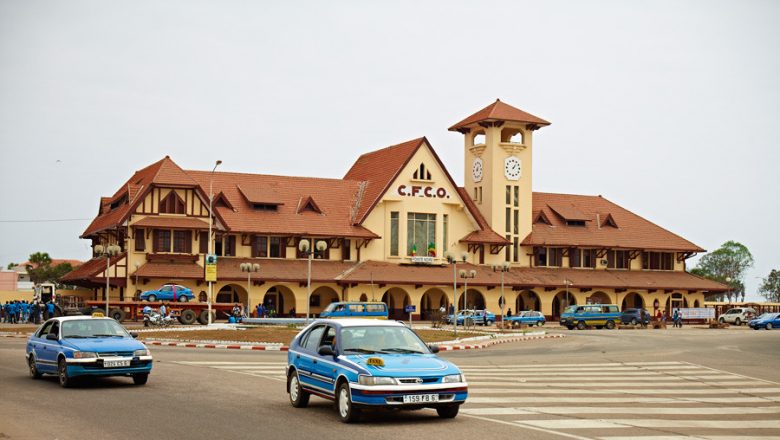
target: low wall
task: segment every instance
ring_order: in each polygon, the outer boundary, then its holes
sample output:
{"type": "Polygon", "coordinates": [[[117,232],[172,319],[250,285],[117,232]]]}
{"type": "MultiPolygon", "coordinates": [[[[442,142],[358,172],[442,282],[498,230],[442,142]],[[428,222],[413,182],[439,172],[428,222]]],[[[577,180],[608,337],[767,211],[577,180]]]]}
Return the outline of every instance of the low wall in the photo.
{"type": "MultiPolygon", "coordinates": [[[[0,290],[0,303],[4,304],[6,301],[17,300],[23,300],[32,301],[33,297],[33,291],[0,290]]],[[[79,296],[85,299],[92,299],[93,293],[91,290],[81,289],[68,290],[67,288],[62,290],[57,290],[57,293],[64,296],[67,295],[74,295],[79,296]]]]}

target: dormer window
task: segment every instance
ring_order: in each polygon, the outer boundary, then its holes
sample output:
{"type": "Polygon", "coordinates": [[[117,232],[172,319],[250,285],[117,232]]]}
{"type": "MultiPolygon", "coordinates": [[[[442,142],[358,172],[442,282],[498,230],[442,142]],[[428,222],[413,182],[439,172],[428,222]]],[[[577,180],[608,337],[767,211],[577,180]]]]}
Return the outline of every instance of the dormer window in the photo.
{"type": "Polygon", "coordinates": [[[159,212],[169,214],[185,214],[185,206],[184,201],[180,198],[176,192],[172,190],[164,199],[160,201],[159,212]]]}
{"type": "Polygon", "coordinates": [[[299,204],[299,208],[297,212],[299,214],[307,211],[316,213],[321,214],[322,212],[314,200],[310,195],[303,202],[299,204]]]}
{"type": "Polygon", "coordinates": [[[263,211],[274,211],[274,212],[278,210],[278,205],[274,204],[260,203],[255,203],[251,205],[254,210],[263,211]]]}
{"type": "Polygon", "coordinates": [[[428,181],[432,180],[430,172],[426,169],[425,165],[421,163],[418,169],[414,171],[413,178],[415,180],[428,180],[428,181]]]}
{"type": "Polygon", "coordinates": [[[123,196],[116,200],[110,204],[110,210],[113,210],[125,203],[127,202],[127,195],[123,195],[123,196]]]}
{"type": "Polygon", "coordinates": [[[584,227],[586,224],[584,220],[566,220],[566,224],[567,226],[571,226],[584,227]]]}

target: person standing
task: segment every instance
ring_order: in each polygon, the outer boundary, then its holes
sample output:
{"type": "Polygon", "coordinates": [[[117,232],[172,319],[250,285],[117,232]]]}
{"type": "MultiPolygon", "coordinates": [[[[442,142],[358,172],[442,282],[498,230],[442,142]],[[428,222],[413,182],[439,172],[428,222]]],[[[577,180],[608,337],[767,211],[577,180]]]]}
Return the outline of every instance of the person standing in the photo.
{"type": "Polygon", "coordinates": [[[49,319],[54,317],[55,313],[55,306],[52,300],[50,300],[46,305],[47,316],[46,319],[49,319]]]}
{"type": "Polygon", "coordinates": [[[37,301],[34,301],[31,306],[31,310],[30,321],[35,324],[39,324],[40,309],[37,301]]]}
{"type": "Polygon", "coordinates": [[[512,315],[512,311],[510,307],[507,312],[507,317],[511,317],[512,315]]]}

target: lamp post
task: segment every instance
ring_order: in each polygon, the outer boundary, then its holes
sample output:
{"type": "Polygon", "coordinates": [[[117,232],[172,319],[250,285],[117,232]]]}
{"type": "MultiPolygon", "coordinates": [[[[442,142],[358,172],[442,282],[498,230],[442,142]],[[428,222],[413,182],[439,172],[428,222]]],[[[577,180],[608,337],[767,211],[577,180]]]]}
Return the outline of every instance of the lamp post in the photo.
{"type": "MultiPolygon", "coordinates": [[[[217,160],[211,172],[209,180],[209,221],[208,244],[208,253],[213,255],[213,238],[212,234],[213,220],[213,176],[216,169],[222,162],[221,160],[217,160]]],[[[213,281],[208,281],[208,292],[207,305],[208,313],[208,325],[212,325],[212,297],[213,281]]]]}
{"type": "Polygon", "coordinates": [[[311,249],[310,245],[308,240],[300,240],[298,248],[301,254],[307,255],[308,259],[307,288],[307,309],[306,324],[308,324],[310,316],[311,290],[311,267],[313,258],[315,254],[324,252],[327,248],[327,242],[320,240],[315,243],[315,249],[311,249]]]}
{"type": "MultiPolygon", "coordinates": [[[[260,265],[256,263],[240,263],[240,270],[247,273],[247,301],[250,305],[251,303],[249,300],[251,293],[251,275],[253,272],[257,274],[260,270],[260,265]]],[[[249,310],[247,309],[248,304],[244,306],[244,310],[249,310]]]]}
{"type": "MultiPolygon", "coordinates": [[[[457,292],[457,276],[458,272],[457,269],[458,257],[457,259],[453,253],[447,252],[445,256],[449,263],[453,265],[453,300],[452,307],[453,313],[452,313],[454,336],[457,340],[457,313],[458,309],[457,292]]],[[[468,256],[468,254],[464,252],[461,256],[462,261],[465,262],[468,256]]]]}
{"type": "Polygon", "coordinates": [[[109,245],[105,246],[101,245],[96,245],[94,249],[96,256],[106,257],[106,278],[105,299],[106,301],[105,316],[109,316],[110,277],[110,260],[112,256],[115,256],[121,253],[121,248],[117,245],[109,245]]]}
{"type": "Polygon", "coordinates": [[[493,271],[500,271],[500,294],[501,322],[501,330],[503,333],[504,310],[505,306],[504,285],[504,273],[509,272],[511,267],[509,262],[504,261],[502,265],[493,265],[492,267],[493,271]]]}
{"type": "MultiPolygon", "coordinates": [[[[468,279],[476,277],[476,270],[472,269],[468,270],[461,269],[459,272],[459,276],[464,279],[464,309],[462,310],[467,310],[469,306],[467,300],[468,283],[468,279]]],[[[464,316],[464,326],[468,317],[464,316]]]]}

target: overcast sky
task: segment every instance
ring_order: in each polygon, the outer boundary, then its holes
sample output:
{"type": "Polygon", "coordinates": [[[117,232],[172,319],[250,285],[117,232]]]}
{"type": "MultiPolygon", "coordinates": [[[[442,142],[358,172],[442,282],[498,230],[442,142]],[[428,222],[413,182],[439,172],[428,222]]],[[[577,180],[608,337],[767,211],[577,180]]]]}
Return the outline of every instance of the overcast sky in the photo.
{"type": "Polygon", "coordinates": [[[462,136],[445,129],[498,98],[553,123],[534,134],[534,191],[599,194],[712,251],[729,239],[747,244],[757,262],[744,281],[752,293],[772,268],[780,269],[778,226],[780,86],[780,1],[485,1],[327,2],[66,1],[0,0],[0,263],[20,262],[36,251],[46,251],[56,258],[89,259],[88,242],[77,239],[98,209],[99,197],[111,195],[133,172],[169,154],[184,169],[208,169],[220,158],[226,171],[341,178],[361,153],[426,135],[459,185],[464,179],[462,136]],[[58,222],[8,221],[80,219],[58,222]]]}

